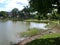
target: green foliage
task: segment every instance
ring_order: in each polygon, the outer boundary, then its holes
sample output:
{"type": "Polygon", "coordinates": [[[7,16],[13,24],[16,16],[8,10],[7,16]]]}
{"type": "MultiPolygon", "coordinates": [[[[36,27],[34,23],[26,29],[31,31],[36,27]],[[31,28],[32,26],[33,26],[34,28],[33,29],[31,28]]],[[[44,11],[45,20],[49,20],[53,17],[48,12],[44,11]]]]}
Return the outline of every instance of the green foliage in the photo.
{"type": "Polygon", "coordinates": [[[18,14],[19,16],[19,10],[16,8],[15,8],[11,11],[13,16],[13,17],[17,17],[18,14]]]}
{"type": "Polygon", "coordinates": [[[7,12],[5,11],[0,11],[0,16],[5,17],[7,17],[7,12]]]}
{"type": "Polygon", "coordinates": [[[40,30],[35,28],[31,29],[27,29],[29,30],[25,32],[23,32],[20,34],[22,38],[23,37],[29,37],[37,34],[40,33],[40,30]]]}
{"type": "Polygon", "coordinates": [[[38,19],[38,15],[35,15],[34,18],[37,19],[38,19]]]}
{"type": "Polygon", "coordinates": [[[26,7],[23,7],[25,8],[21,11],[24,12],[25,18],[29,18],[30,16],[30,9],[27,5],[26,7]]]}
{"type": "Polygon", "coordinates": [[[55,20],[59,20],[60,18],[60,16],[57,14],[52,14],[52,13],[53,9],[59,9],[55,12],[55,10],[53,13],[57,13],[57,11],[60,15],[60,5],[59,7],[60,3],[59,0],[30,0],[29,3],[30,3],[30,7],[31,9],[29,10],[37,11],[38,11],[38,12],[40,16],[38,16],[38,20],[42,19],[55,20]],[[51,13],[51,15],[48,16],[45,14],[50,13],[51,13]],[[56,5],[58,6],[53,6],[56,5]]]}
{"type": "Polygon", "coordinates": [[[31,7],[36,11],[40,12],[41,14],[46,13],[51,7],[52,9],[52,4],[50,0],[30,0],[30,7],[31,7]]]}
{"type": "Polygon", "coordinates": [[[41,38],[34,40],[26,44],[27,45],[60,45],[60,34],[51,34],[43,36],[41,38]]]}

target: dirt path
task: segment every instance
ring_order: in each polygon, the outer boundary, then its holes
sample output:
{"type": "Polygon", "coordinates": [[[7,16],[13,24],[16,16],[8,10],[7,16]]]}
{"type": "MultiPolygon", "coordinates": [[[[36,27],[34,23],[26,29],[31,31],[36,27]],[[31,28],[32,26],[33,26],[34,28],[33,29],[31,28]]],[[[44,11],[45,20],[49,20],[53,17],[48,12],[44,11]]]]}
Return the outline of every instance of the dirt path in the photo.
{"type": "Polygon", "coordinates": [[[49,31],[42,31],[44,32],[37,35],[33,36],[23,40],[17,44],[20,45],[24,45],[29,42],[31,42],[31,41],[36,39],[41,36],[47,34],[49,34],[49,31]]]}

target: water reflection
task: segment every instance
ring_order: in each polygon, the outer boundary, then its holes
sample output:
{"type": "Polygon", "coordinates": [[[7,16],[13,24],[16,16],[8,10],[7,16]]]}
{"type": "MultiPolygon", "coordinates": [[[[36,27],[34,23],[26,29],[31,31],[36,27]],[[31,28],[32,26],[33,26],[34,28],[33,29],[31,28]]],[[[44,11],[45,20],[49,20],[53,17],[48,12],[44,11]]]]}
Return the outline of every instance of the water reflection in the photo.
{"type": "Polygon", "coordinates": [[[10,45],[11,42],[16,43],[17,43],[23,39],[25,38],[20,38],[19,35],[16,34],[27,30],[30,28],[34,28],[45,29],[44,25],[45,26],[47,25],[44,23],[39,23],[31,22],[27,22],[15,21],[17,22],[12,21],[8,20],[10,21],[0,21],[0,45],[10,45]]]}
{"type": "Polygon", "coordinates": [[[30,24],[30,28],[34,28],[43,29],[48,29],[44,27],[47,25],[44,23],[39,23],[31,22],[30,24]]]}

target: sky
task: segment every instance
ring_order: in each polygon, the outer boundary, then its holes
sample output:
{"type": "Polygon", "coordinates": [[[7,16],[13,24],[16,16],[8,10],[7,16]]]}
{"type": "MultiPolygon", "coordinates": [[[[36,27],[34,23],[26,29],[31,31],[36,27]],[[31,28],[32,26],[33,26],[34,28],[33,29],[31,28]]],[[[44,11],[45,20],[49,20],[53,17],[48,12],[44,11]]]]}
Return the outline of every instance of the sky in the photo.
{"type": "Polygon", "coordinates": [[[24,6],[28,5],[28,0],[0,0],[0,11],[10,11],[14,8],[19,8],[17,9],[21,10],[25,7],[24,6]]]}

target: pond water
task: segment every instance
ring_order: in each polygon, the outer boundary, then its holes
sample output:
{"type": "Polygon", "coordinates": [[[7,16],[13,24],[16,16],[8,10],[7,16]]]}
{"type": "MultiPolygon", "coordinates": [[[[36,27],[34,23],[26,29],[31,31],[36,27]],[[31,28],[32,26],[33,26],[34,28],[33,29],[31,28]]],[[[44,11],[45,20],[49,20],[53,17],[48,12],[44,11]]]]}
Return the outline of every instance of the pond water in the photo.
{"type": "Polygon", "coordinates": [[[12,21],[8,20],[10,21],[0,21],[0,45],[10,45],[11,42],[16,43],[17,43],[23,39],[24,38],[21,38],[16,34],[27,30],[30,28],[34,28],[43,29],[47,29],[45,28],[46,24],[45,23],[41,23],[29,22],[17,21],[12,21]]]}

